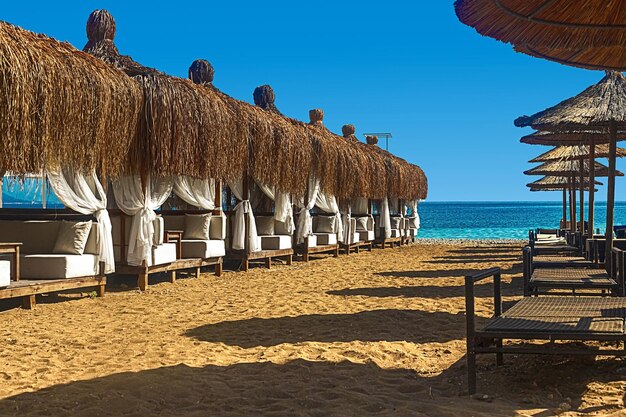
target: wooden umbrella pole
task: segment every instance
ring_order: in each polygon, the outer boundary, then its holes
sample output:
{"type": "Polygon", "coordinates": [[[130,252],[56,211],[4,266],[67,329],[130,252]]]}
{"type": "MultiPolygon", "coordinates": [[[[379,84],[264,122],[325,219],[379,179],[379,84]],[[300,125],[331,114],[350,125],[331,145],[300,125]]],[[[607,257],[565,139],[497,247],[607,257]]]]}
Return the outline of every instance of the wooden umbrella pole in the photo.
{"type": "Polygon", "coordinates": [[[579,229],[581,233],[581,239],[585,232],[584,221],[584,193],[585,189],[584,184],[584,160],[580,160],[579,163],[579,201],[579,218],[580,224],[579,229]]]}
{"type": "Polygon", "coordinates": [[[562,216],[563,222],[561,228],[564,229],[567,227],[567,191],[565,187],[563,189],[562,202],[562,206],[563,212],[562,216]]]}
{"type": "Polygon", "coordinates": [[[570,185],[569,187],[570,199],[570,231],[575,233],[577,224],[576,223],[576,201],[574,185],[574,176],[570,175],[569,181],[570,185]]]}
{"type": "Polygon", "coordinates": [[[611,256],[613,236],[614,207],[615,187],[616,152],[617,130],[617,122],[613,120],[610,122],[609,131],[610,135],[609,154],[609,168],[608,177],[607,196],[606,227],[605,234],[606,238],[605,259],[606,268],[608,273],[612,274],[611,256]]]}
{"type": "Polygon", "coordinates": [[[588,235],[592,239],[594,232],[594,215],[595,210],[594,206],[595,202],[595,145],[593,136],[590,141],[589,164],[589,199],[588,222],[589,226],[588,235]]]}

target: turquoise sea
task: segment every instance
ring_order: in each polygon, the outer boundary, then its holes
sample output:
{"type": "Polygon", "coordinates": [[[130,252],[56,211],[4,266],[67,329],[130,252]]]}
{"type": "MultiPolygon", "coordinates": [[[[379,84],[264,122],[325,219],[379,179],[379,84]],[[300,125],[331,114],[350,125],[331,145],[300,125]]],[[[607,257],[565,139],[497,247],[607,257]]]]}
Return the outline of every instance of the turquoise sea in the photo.
{"type": "MultiPolygon", "coordinates": [[[[421,221],[420,238],[496,239],[528,239],[528,230],[539,227],[546,228],[557,228],[562,215],[562,202],[422,202],[419,206],[419,212],[421,221]]],[[[595,227],[604,233],[606,217],[606,203],[602,201],[597,201],[595,207],[595,227]]],[[[616,225],[626,224],[626,202],[616,202],[614,221],[616,225]]]]}
{"type": "MultiPolygon", "coordinates": [[[[487,239],[527,239],[528,230],[539,227],[546,228],[557,228],[563,211],[561,202],[426,202],[419,204],[419,212],[421,220],[420,238],[487,239]]],[[[8,186],[3,189],[4,207],[41,207],[41,186],[35,181],[27,180],[18,186],[8,186]]],[[[605,202],[600,201],[596,203],[595,227],[604,233],[606,207],[605,202]]],[[[615,210],[615,225],[626,224],[626,202],[617,202],[615,210]]],[[[46,195],[48,208],[62,207],[61,203],[48,189],[46,195]]]]}

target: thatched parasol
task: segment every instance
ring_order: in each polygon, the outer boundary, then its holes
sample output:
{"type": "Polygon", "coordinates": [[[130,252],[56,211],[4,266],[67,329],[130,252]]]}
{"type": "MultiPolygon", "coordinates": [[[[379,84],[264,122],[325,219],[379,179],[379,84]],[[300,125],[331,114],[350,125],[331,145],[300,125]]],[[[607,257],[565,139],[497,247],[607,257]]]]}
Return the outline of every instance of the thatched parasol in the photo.
{"type": "MultiPolygon", "coordinates": [[[[574,176],[579,174],[581,169],[581,162],[583,162],[582,167],[585,176],[588,177],[590,171],[589,162],[586,160],[582,161],[578,160],[568,160],[564,161],[550,161],[523,172],[526,175],[540,175],[563,176],[574,176]]],[[[608,177],[610,173],[609,172],[609,167],[595,161],[595,177],[608,177]]],[[[619,171],[616,171],[615,175],[620,176],[625,175],[619,171]]]]}
{"type": "MultiPolygon", "coordinates": [[[[574,146],[558,146],[530,160],[529,163],[539,163],[552,161],[575,160],[573,159],[584,160],[588,160],[590,156],[590,147],[586,145],[576,145],[574,146]]],[[[595,145],[595,158],[607,158],[610,156],[608,144],[595,145]]],[[[626,157],[626,149],[622,148],[616,148],[616,157],[626,157]]]]}
{"type": "MultiPolygon", "coordinates": [[[[572,146],[591,143],[600,144],[609,143],[610,139],[606,132],[598,131],[573,131],[561,132],[539,131],[522,137],[519,142],[533,145],[556,146],[572,146]]],[[[617,140],[626,140],[626,133],[622,132],[617,132],[617,140]]]]}
{"type": "Polygon", "coordinates": [[[456,0],[455,9],[460,21],[476,29],[479,33],[513,45],[515,49],[519,52],[569,65],[595,69],[626,69],[626,16],[623,11],[623,2],[619,0],[596,1],[589,0],[456,0]]]}
{"type": "Polygon", "coordinates": [[[22,29],[4,22],[0,22],[0,110],[4,116],[0,121],[0,135],[2,139],[0,154],[0,172],[10,171],[17,176],[61,167],[86,172],[96,169],[114,176],[123,169],[138,122],[142,99],[141,88],[123,74],[89,55],[79,51],[70,45],[22,29]]]}

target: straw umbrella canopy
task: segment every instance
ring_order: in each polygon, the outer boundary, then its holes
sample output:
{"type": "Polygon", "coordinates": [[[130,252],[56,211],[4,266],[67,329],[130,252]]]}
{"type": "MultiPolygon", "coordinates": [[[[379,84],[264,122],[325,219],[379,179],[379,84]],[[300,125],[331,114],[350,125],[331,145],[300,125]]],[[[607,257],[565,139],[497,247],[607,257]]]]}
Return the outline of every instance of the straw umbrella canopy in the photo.
{"type": "MultiPolygon", "coordinates": [[[[537,163],[553,161],[574,160],[588,160],[590,156],[590,147],[587,145],[573,145],[569,146],[562,146],[556,147],[530,160],[529,163],[537,163]]],[[[607,158],[610,156],[608,144],[595,145],[595,158],[607,158]]],[[[616,157],[621,158],[626,156],[626,149],[617,147],[616,150],[616,157]]]]}
{"type": "Polygon", "coordinates": [[[116,174],[122,170],[138,123],[142,99],[142,90],[122,73],[65,43],[28,31],[0,21],[0,110],[5,116],[0,119],[1,148],[0,153],[0,174],[9,171],[16,176],[43,172],[47,169],[67,168],[84,173],[105,168],[109,173],[116,174]]]}
{"type": "MultiPolygon", "coordinates": [[[[571,176],[578,175],[582,169],[585,177],[589,177],[590,165],[587,160],[566,160],[564,161],[552,161],[546,162],[538,166],[525,171],[524,172],[525,175],[540,175],[563,176],[571,176]]],[[[608,167],[596,161],[595,164],[595,177],[608,177],[610,174],[608,167]]],[[[614,175],[619,176],[623,176],[624,174],[617,170],[614,175]]]]}
{"type": "MultiPolygon", "coordinates": [[[[534,145],[555,146],[574,146],[584,144],[588,144],[592,142],[597,145],[600,144],[608,144],[610,141],[605,131],[572,131],[562,132],[538,131],[528,135],[523,136],[519,141],[522,143],[534,145]]],[[[617,140],[626,140],[626,133],[622,132],[617,132],[617,140]]]]}
{"type": "Polygon", "coordinates": [[[516,51],[568,65],[594,69],[603,69],[626,70],[626,16],[623,11],[623,2],[619,0],[596,1],[587,0],[456,0],[455,11],[460,21],[476,29],[479,33],[513,45],[516,51]]]}

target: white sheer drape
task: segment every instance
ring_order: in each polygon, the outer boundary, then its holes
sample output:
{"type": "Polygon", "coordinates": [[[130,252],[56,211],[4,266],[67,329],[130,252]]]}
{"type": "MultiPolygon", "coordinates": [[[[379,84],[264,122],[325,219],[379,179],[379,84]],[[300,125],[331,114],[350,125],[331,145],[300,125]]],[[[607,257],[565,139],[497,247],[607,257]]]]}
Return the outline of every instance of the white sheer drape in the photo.
{"type": "Polygon", "coordinates": [[[243,199],[243,182],[241,181],[229,182],[228,185],[235,197],[240,201],[235,207],[235,216],[232,231],[231,243],[234,250],[245,250],[245,239],[248,238],[248,246],[250,253],[261,250],[258,240],[258,235],[255,221],[250,201],[243,199]],[[249,223],[248,235],[246,238],[245,223],[245,219],[247,215],[249,223]]]}
{"type": "Polygon", "coordinates": [[[138,175],[134,175],[121,178],[112,182],[116,202],[119,208],[126,214],[133,217],[129,237],[127,264],[132,265],[141,265],[144,261],[149,262],[151,255],[151,251],[154,240],[154,221],[157,217],[155,212],[167,199],[173,190],[173,182],[171,178],[149,178],[146,182],[146,191],[144,195],[141,179],[138,175]]]}
{"type": "Polygon", "coordinates": [[[280,191],[276,192],[274,186],[268,186],[258,183],[257,185],[265,195],[274,201],[274,219],[285,224],[287,231],[291,234],[293,234],[295,227],[293,211],[293,207],[290,194],[286,193],[280,191]]]}
{"type": "Polygon", "coordinates": [[[98,235],[97,243],[99,260],[104,262],[105,268],[104,273],[115,273],[115,265],[111,222],[107,209],[107,199],[104,190],[95,173],[85,175],[68,170],[56,170],[47,172],[49,182],[55,194],[65,206],[81,214],[93,214],[97,221],[98,235]]]}
{"type": "Polygon", "coordinates": [[[351,204],[347,202],[347,207],[345,212],[343,213],[342,220],[344,235],[343,239],[339,239],[342,243],[349,244],[355,243],[353,237],[355,232],[351,227],[351,204]]]}
{"type": "Polygon", "coordinates": [[[421,223],[418,211],[418,200],[413,200],[409,202],[409,207],[411,211],[411,215],[410,219],[412,220],[412,226],[413,226],[418,229],[420,228],[421,223]]]}
{"type": "Polygon", "coordinates": [[[312,217],[310,211],[315,205],[320,187],[320,181],[311,177],[309,179],[308,194],[306,197],[306,201],[302,200],[298,200],[298,206],[300,210],[298,214],[298,219],[296,233],[297,243],[303,243],[305,238],[312,234],[312,217]]]}
{"type": "Polygon", "coordinates": [[[173,190],[175,194],[179,196],[182,200],[191,205],[202,209],[209,210],[215,209],[215,181],[212,179],[201,179],[185,176],[176,176],[173,180],[173,190]]]}
{"type": "Polygon", "coordinates": [[[391,238],[391,222],[388,198],[384,198],[381,205],[379,217],[381,222],[382,223],[377,226],[384,229],[385,238],[391,238]]]}
{"type": "Polygon", "coordinates": [[[322,210],[327,213],[334,214],[336,218],[336,222],[338,237],[339,241],[343,241],[344,234],[344,230],[342,218],[336,198],[332,195],[327,195],[320,191],[316,195],[316,201],[315,205],[322,210]]]}

